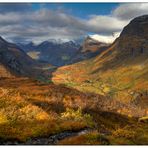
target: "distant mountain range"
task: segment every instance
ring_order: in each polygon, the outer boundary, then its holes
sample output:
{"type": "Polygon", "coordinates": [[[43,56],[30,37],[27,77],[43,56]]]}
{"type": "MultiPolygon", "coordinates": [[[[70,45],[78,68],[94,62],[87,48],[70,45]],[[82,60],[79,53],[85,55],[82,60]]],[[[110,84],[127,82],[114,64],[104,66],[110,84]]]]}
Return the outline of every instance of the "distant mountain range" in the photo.
{"type": "Polygon", "coordinates": [[[57,42],[54,40],[45,41],[41,43],[38,45],[36,45],[32,42],[31,42],[27,44],[20,44],[19,42],[18,46],[22,49],[30,56],[34,59],[39,60],[37,61],[47,62],[55,66],[62,66],[68,64],[70,64],[81,61],[82,60],[90,58],[95,56],[108,46],[108,44],[104,43],[102,43],[90,37],[86,37],[82,43],[80,40],[76,41],[61,42],[57,42]]]}

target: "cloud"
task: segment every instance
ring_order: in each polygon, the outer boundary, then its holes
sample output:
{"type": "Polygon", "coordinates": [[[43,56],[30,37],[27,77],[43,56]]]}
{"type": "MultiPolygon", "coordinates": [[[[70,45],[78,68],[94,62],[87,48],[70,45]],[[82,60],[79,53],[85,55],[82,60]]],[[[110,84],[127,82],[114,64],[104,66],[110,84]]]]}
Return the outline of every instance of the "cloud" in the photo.
{"type": "Polygon", "coordinates": [[[107,43],[108,44],[113,43],[116,38],[119,37],[120,33],[119,32],[115,32],[117,33],[114,33],[114,35],[107,35],[109,36],[94,34],[96,35],[90,35],[90,37],[94,39],[99,41],[100,42],[107,43]]]}
{"type": "Polygon", "coordinates": [[[0,26],[0,35],[4,34],[8,39],[10,35],[10,40],[15,40],[15,42],[17,38],[22,38],[21,41],[25,38],[25,41],[31,38],[36,42],[38,42],[44,39],[45,40],[53,38],[58,38],[56,39],[63,38],[74,39],[80,36],[84,36],[87,32],[82,29],[84,27],[84,23],[83,21],[79,19],[64,13],[60,13],[59,11],[53,11],[45,9],[40,9],[42,10],[31,12],[19,13],[15,12],[11,12],[1,15],[0,16],[0,26]]]}
{"type": "Polygon", "coordinates": [[[113,16],[123,20],[128,20],[141,15],[148,14],[148,3],[129,3],[131,4],[126,3],[128,4],[122,4],[113,11],[113,16]]]}
{"type": "Polygon", "coordinates": [[[46,9],[45,10],[44,8],[40,10],[35,12],[30,15],[29,15],[28,19],[31,21],[38,23],[42,23],[44,25],[49,25],[53,27],[56,26],[56,27],[60,27],[71,26],[73,24],[74,26],[78,24],[80,24],[83,22],[77,18],[67,14],[63,12],[50,10],[46,9]]]}
{"type": "Polygon", "coordinates": [[[116,8],[108,15],[100,15],[92,14],[87,17],[83,18],[76,17],[67,11],[61,10],[59,9],[55,10],[51,10],[44,7],[43,6],[39,9],[32,9],[32,5],[27,3],[23,4],[0,4],[0,18],[0,35],[4,36],[12,41],[30,41],[39,42],[50,39],[68,39],[70,40],[79,38],[89,33],[93,34],[97,34],[100,39],[112,40],[112,32],[121,32],[124,26],[128,24],[130,20],[137,16],[142,15],[148,13],[148,4],[144,3],[124,4],[120,5],[116,8]]]}
{"type": "Polygon", "coordinates": [[[127,23],[127,21],[122,21],[112,16],[95,15],[91,15],[90,14],[89,19],[84,19],[75,17],[67,14],[63,12],[56,11],[52,11],[47,9],[42,9],[39,11],[34,12],[32,15],[29,15],[29,20],[42,25],[42,26],[46,26],[59,27],[68,27],[66,28],[81,30],[86,32],[103,33],[109,34],[113,32],[120,31],[127,23]],[[111,23],[113,25],[108,25],[111,23]]]}
{"type": "Polygon", "coordinates": [[[19,22],[21,19],[22,18],[21,15],[13,12],[9,12],[11,13],[1,14],[0,15],[0,25],[3,26],[7,25],[11,25],[19,23],[19,22]]]}
{"type": "Polygon", "coordinates": [[[87,21],[89,22],[86,22],[89,27],[89,29],[93,31],[94,32],[104,34],[112,34],[113,32],[117,32],[122,30],[123,26],[124,26],[129,22],[125,21],[119,20],[116,18],[112,16],[108,16],[98,15],[100,16],[96,15],[92,15],[94,16],[91,16],[89,20],[87,21]]]}

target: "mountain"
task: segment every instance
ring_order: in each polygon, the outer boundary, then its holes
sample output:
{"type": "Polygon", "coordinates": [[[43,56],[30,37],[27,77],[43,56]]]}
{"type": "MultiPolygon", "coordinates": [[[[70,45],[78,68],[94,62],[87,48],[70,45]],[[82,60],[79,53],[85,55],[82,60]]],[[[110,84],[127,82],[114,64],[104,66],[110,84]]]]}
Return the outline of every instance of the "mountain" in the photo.
{"type": "Polygon", "coordinates": [[[37,51],[40,51],[40,59],[45,60],[54,65],[57,66],[65,65],[72,57],[73,56],[74,56],[76,52],[79,48],[79,45],[78,45],[72,41],[66,42],[59,44],[50,42],[46,42],[46,41],[42,43],[37,47],[37,51]]]}
{"type": "Polygon", "coordinates": [[[94,39],[89,36],[87,36],[82,43],[79,49],[74,57],[72,58],[71,63],[71,64],[74,63],[84,60],[89,59],[94,57],[102,52],[107,49],[107,46],[108,48],[110,44],[109,44],[102,42],[99,41],[94,39]]]}
{"type": "Polygon", "coordinates": [[[29,76],[31,77],[37,75],[42,72],[39,69],[39,68],[41,65],[30,57],[21,49],[16,45],[8,42],[3,39],[4,38],[0,37],[0,77],[6,77],[23,76],[29,76]]]}
{"type": "Polygon", "coordinates": [[[17,43],[18,46],[26,52],[28,52],[36,49],[36,45],[32,42],[30,42],[26,44],[24,43],[17,43]]]}
{"type": "Polygon", "coordinates": [[[81,49],[82,47],[81,52],[85,52],[89,51],[92,52],[96,52],[97,50],[101,50],[101,48],[107,47],[109,44],[102,42],[99,41],[92,38],[88,36],[89,37],[86,37],[83,43],[81,49]]]}
{"type": "Polygon", "coordinates": [[[41,43],[40,44],[35,46],[35,45],[30,43],[25,45],[18,45],[26,52],[33,58],[37,60],[44,61],[56,66],[58,66],[65,65],[77,51],[78,50],[80,45],[72,41],[64,42],[58,42],[51,40],[47,41],[45,41],[41,43]]]}
{"type": "Polygon", "coordinates": [[[104,51],[98,55],[94,58],[77,63],[69,66],[65,66],[57,69],[54,73],[52,78],[55,83],[63,83],[67,85],[75,88],[84,92],[91,92],[104,95],[105,96],[109,96],[114,99],[129,105],[129,107],[124,110],[119,110],[120,113],[126,114],[130,115],[131,114],[136,116],[141,113],[148,114],[146,110],[148,106],[148,50],[148,42],[147,44],[148,36],[148,15],[144,15],[136,18],[131,21],[127,26],[125,26],[122,32],[118,38],[104,51]],[[135,113],[133,108],[137,109],[135,113]]]}
{"type": "Polygon", "coordinates": [[[102,52],[110,44],[103,43],[93,39],[90,37],[86,37],[83,42],[79,40],[76,41],[60,42],[53,40],[45,41],[41,43],[38,45],[36,45],[31,42],[25,45],[26,44],[18,44],[18,46],[22,48],[25,52],[34,59],[41,61],[44,61],[56,66],[62,66],[64,65],[73,63],[90,58],[91,58],[102,52]],[[80,44],[81,42],[81,46],[80,44]]]}

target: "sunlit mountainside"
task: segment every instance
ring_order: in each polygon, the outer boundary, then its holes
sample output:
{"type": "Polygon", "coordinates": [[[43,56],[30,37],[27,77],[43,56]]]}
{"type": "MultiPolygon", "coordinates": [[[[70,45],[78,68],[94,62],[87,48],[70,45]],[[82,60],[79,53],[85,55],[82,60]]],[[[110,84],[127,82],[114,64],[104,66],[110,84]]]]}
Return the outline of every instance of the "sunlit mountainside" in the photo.
{"type": "Polygon", "coordinates": [[[147,43],[148,35],[147,37],[148,16],[143,16],[134,19],[124,28],[119,38],[106,50],[94,58],[81,62],[72,65],[66,66],[60,68],[56,70],[54,74],[53,81],[60,83],[64,83],[69,86],[80,90],[84,92],[91,92],[102,95],[106,96],[110,96],[125,103],[134,102],[140,103],[143,108],[147,108],[147,103],[148,75],[148,53],[147,49],[148,47],[147,43]]]}

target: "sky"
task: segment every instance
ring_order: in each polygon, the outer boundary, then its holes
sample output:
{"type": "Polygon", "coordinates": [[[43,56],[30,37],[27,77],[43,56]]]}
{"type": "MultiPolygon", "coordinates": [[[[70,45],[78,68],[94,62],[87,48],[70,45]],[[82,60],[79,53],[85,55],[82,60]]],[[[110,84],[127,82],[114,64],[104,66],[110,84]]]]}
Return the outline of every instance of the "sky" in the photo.
{"type": "Polygon", "coordinates": [[[14,42],[28,42],[32,41],[35,43],[39,43],[46,40],[52,39],[65,41],[74,40],[90,35],[98,39],[108,40],[109,41],[117,37],[112,35],[119,35],[123,28],[134,18],[138,16],[148,14],[148,3],[10,3],[4,4],[6,3],[0,3],[0,35],[9,41],[14,42]]]}

